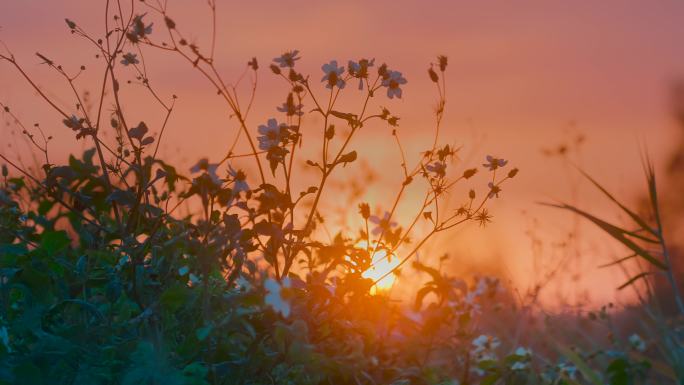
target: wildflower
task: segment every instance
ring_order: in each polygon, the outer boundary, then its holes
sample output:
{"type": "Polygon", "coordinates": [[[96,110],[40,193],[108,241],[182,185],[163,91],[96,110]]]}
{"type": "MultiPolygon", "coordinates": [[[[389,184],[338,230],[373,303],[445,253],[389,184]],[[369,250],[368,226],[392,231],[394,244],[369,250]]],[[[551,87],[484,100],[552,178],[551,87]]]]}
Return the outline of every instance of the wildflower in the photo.
{"type": "Polygon", "coordinates": [[[493,182],[489,182],[488,185],[488,186],[490,189],[490,191],[488,195],[488,198],[491,199],[495,197],[498,198],[501,191],[501,189],[499,186],[494,184],[493,182]]]}
{"type": "Polygon", "coordinates": [[[642,352],[646,350],[646,344],[641,337],[637,334],[632,334],[628,339],[630,346],[634,349],[638,351],[642,352]]]}
{"type": "Polygon", "coordinates": [[[370,208],[368,204],[366,203],[361,203],[357,206],[359,207],[359,212],[364,219],[369,219],[370,215],[370,208]]]}
{"type": "Polygon", "coordinates": [[[153,23],[146,26],[143,21],[145,14],[141,15],[137,15],[133,20],[131,32],[127,33],[127,37],[134,43],[136,43],[142,38],[152,33],[152,29],[153,23]]]}
{"type": "Polygon", "coordinates": [[[494,337],[482,334],[476,338],[472,341],[472,345],[475,347],[474,352],[477,353],[494,350],[500,345],[500,340],[496,337],[494,337]]]}
{"type": "Polygon", "coordinates": [[[204,171],[209,175],[214,183],[219,184],[221,183],[221,179],[217,175],[218,164],[213,164],[209,162],[207,158],[202,158],[189,170],[193,173],[197,173],[203,171],[204,171]]]}
{"type": "Polygon", "coordinates": [[[281,313],[284,317],[288,317],[290,313],[290,302],[284,295],[291,285],[290,279],[285,277],[280,284],[276,280],[268,279],[265,281],[264,286],[267,291],[265,298],[265,303],[273,308],[277,312],[281,313]]]}
{"type": "Polygon", "coordinates": [[[178,269],[178,273],[180,276],[184,276],[188,274],[189,272],[189,267],[187,266],[182,266],[182,267],[178,269]]]}
{"type": "Polygon", "coordinates": [[[235,283],[239,291],[247,291],[251,289],[251,285],[250,281],[245,278],[241,275],[236,279],[235,283]]]}
{"type": "Polygon", "coordinates": [[[242,191],[246,192],[250,190],[250,189],[246,181],[246,174],[241,170],[235,170],[230,165],[228,171],[229,175],[233,178],[233,194],[236,195],[242,191]]]}
{"type": "Polygon", "coordinates": [[[445,176],[446,170],[446,164],[443,162],[435,162],[427,165],[426,168],[429,171],[434,173],[437,177],[442,178],[445,176]]]}
{"type": "Polygon", "coordinates": [[[561,376],[564,375],[573,380],[577,377],[576,376],[577,369],[574,365],[563,363],[561,363],[557,365],[557,367],[558,371],[561,376]]]}
{"type": "Polygon", "coordinates": [[[68,127],[74,129],[72,130],[76,130],[80,129],[84,120],[74,115],[73,114],[70,118],[66,119],[63,120],[63,123],[68,127]]]}
{"type": "Polygon", "coordinates": [[[363,90],[363,85],[364,79],[368,79],[368,68],[374,66],[375,59],[370,60],[366,59],[362,59],[358,62],[352,61],[350,60],[348,64],[348,71],[350,75],[359,79],[359,90],[363,90]]]}
{"type": "Polygon", "coordinates": [[[525,362],[517,361],[519,362],[514,362],[511,366],[511,370],[517,371],[518,370],[523,370],[527,369],[529,363],[525,362]]]}
{"type": "Polygon", "coordinates": [[[301,59],[296,56],[300,53],[297,49],[292,51],[288,51],[284,53],[279,57],[273,59],[273,61],[277,63],[282,68],[288,67],[292,69],[295,65],[295,61],[301,59]]]}
{"type": "Polygon", "coordinates": [[[189,276],[189,282],[191,286],[196,286],[200,284],[201,283],[201,279],[193,273],[190,273],[189,276]]]}
{"type": "Polygon", "coordinates": [[[396,222],[390,220],[390,213],[386,211],[382,219],[374,215],[369,217],[369,220],[373,223],[377,225],[372,232],[375,236],[382,232],[386,232],[393,227],[398,226],[396,222]]]}
{"type": "Polygon", "coordinates": [[[278,124],[277,120],[272,118],[268,120],[267,125],[260,125],[258,128],[258,132],[262,135],[257,138],[259,142],[259,148],[262,150],[269,150],[274,147],[278,146],[281,140],[282,129],[281,125],[278,124]]]}
{"type": "Polygon", "coordinates": [[[121,64],[127,66],[131,64],[138,64],[139,62],[136,54],[130,52],[123,55],[123,60],[121,60],[121,64]]]}
{"type": "Polygon", "coordinates": [[[388,70],[385,74],[384,78],[382,82],[382,86],[388,87],[387,96],[391,99],[395,97],[401,98],[402,94],[402,90],[400,86],[407,83],[407,80],[403,77],[401,72],[388,70]]]}
{"type": "Polygon", "coordinates": [[[278,111],[286,113],[287,116],[303,116],[303,110],[302,112],[303,104],[294,104],[294,99],[292,93],[290,93],[285,103],[281,107],[277,107],[278,111]]]}
{"type": "Polygon", "coordinates": [[[479,213],[475,216],[475,220],[477,220],[482,227],[486,226],[487,223],[491,222],[492,215],[489,215],[487,208],[483,208],[480,213],[479,213]]]}
{"type": "Polygon", "coordinates": [[[532,351],[523,347],[519,347],[515,350],[514,354],[518,356],[526,358],[530,358],[532,355],[532,351]]]}
{"type": "Polygon", "coordinates": [[[487,163],[483,164],[484,167],[488,167],[490,171],[492,171],[505,166],[508,162],[507,160],[495,158],[490,155],[486,156],[487,163]]]}
{"type": "Polygon", "coordinates": [[[442,55],[441,55],[439,56],[438,57],[438,62],[440,69],[440,71],[444,72],[446,68],[448,63],[448,59],[446,56],[442,55]]]}
{"type": "Polygon", "coordinates": [[[7,328],[3,326],[4,327],[0,327],[0,340],[6,348],[7,352],[12,353],[12,350],[10,344],[9,338],[9,334],[7,328]]]}
{"type": "Polygon", "coordinates": [[[345,86],[345,81],[340,77],[344,71],[344,67],[338,67],[336,59],[327,64],[324,64],[321,68],[325,75],[321,79],[322,82],[327,82],[326,88],[331,88],[336,86],[342,90],[345,86]]]}

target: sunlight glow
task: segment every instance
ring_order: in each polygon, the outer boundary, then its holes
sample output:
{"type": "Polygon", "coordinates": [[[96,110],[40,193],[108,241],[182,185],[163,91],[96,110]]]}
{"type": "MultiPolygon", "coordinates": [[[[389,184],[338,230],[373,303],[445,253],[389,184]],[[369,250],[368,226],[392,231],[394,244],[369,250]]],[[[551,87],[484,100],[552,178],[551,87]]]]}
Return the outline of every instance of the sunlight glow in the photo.
{"type": "MultiPolygon", "coordinates": [[[[365,271],[362,275],[365,278],[371,279],[375,281],[379,279],[399,265],[400,261],[396,254],[392,254],[387,258],[387,250],[377,250],[373,257],[372,267],[365,271]]],[[[371,294],[374,295],[389,291],[392,287],[396,279],[396,274],[390,274],[379,281],[371,289],[371,294]]],[[[367,244],[366,241],[362,241],[357,244],[358,247],[365,248],[367,244]]]]}

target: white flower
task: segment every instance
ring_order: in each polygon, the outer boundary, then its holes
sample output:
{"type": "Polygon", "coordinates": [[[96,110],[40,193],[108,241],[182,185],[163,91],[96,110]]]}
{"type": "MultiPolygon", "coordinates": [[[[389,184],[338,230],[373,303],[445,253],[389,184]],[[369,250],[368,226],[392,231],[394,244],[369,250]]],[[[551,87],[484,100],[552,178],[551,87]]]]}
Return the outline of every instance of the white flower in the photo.
{"type": "Polygon", "coordinates": [[[432,172],[438,177],[444,177],[446,172],[446,164],[443,162],[438,161],[431,164],[426,165],[426,167],[425,167],[428,171],[432,172]]]}
{"type": "Polygon", "coordinates": [[[297,56],[299,52],[298,50],[292,50],[294,51],[289,51],[284,53],[279,57],[273,59],[273,62],[274,61],[279,64],[279,66],[283,68],[288,67],[292,68],[295,64],[295,61],[299,60],[301,58],[297,57],[297,56]]]}
{"type": "Polygon", "coordinates": [[[525,358],[530,358],[532,354],[532,351],[523,347],[519,347],[515,350],[514,354],[525,358]]]}
{"type": "Polygon", "coordinates": [[[237,288],[241,291],[247,291],[251,289],[251,283],[245,278],[241,275],[235,281],[237,288]]]}
{"type": "Polygon", "coordinates": [[[192,286],[195,286],[201,283],[201,279],[194,274],[192,273],[190,273],[189,278],[189,280],[192,286]]]}
{"type": "Polygon", "coordinates": [[[341,77],[344,71],[344,66],[338,67],[336,59],[327,64],[325,64],[321,67],[325,75],[321,79],[322,82],[327,82],[326,88],[330,88],[336,86],[342,90],[345,86],[345,81],[341,77]]]}
{"type": "Polygon", "coordinates": [[[487,163],[483,164],[483,166],[489,168],[491,172],[492,171],[498,169],[496,168],[504,167],[508,162],[507,160],[501,159],[496,158],[490,155],[486,156],[487,163]]]}
{"type": "Polygon", "coordinates": [[[382,219],[374,215],[369,217],[369,220],[373,223],[377,225],[372,232],[375,235],[377,235],[384,231],[385,232],[389,231],[393,227],[397,226],[397,222],[390,221],[390,212],[385,212],[382,219]]]}
{"type": "Polygon", "coordinates": [[[246,181],[246,177],[245,173],[241,170],[235,170],[229,164],[229,168],[228,173],[233,179],[233,194],[236,195],[240,192],[246,192],[250,190],[250,189],[246,181]]]}
{"type": "Polygon", "coordinates": [[[130,52],[123,55],[123,60],[121,60],[121,64],[127,66],[131,64],[138,64],[139,62],[136,54],[130,52]]]}
{"type": "Polygon", "coordinates": [[[577,368],[573,365],[568,364],[564,363],[561,363],[557,365],[557,369],[558,369],[560,375],[564,375],[573,380],[575,379],[576,375],[577,368]]]}
{"type": "Polygon", "coordinates": [[[193,173],[197,173],[201,171],[205,171],[211,178],[214,183],[219,184],[223,181],[219,178],[217,174],[218,164],[210,163],[207,158],[202,158],[189,170],[193,173]]]}
{"type": "Polygon", "coordinates": [[[529,365],[525,362],[515,362],[511,365],[511,369],[514,370],[523,370],[527,368],[528,366],[529,365]]]}
{"type": "Polygon", "coordinates": [[[9,338],[9,334],[7,328],[3,326],[4,327],[0,327],[0,340],[3,344],[8,352],[12,354],[12,350],[10,344],[9,338]]]}
{"type": "Polygon", "coordinates": [[[400,86],[407,83],[407,80],[403,77],[401,72],[389,70],[386,75],[382,82],[382,86],[388,87],[387,96],[391,99],[395,97],[401,98],[402,94],[402,90],[400,86]]]}
{"type": "Polygon", "coordinates": [[[359,79],[359,90],[362,90],[363,88],[364,79],[368,79],[368,68],[374,65],[374,59],[370,60],[366,59],[362,59],[358,62],[352,61],[350,60],[348,64],[348,71],[350,75],[359,79]]]}
{"type": "Polygon", "coordinates": [[[265,303],[270,306],[276,311],[280,313],[285,317],[288,317],[290,313],[290,303],[288,299],[283,298],[283,289],[289,289],[291,285],[290,279],[285,277],[280,284],[276,280],[268,279],[265,281],[264,286],[268,293],[265,295],[265,303]]]}
{"type": "Polygon", "coordinates": [[[633,349],[642,352],[646,350],[646,344],[641,337],[637,334],[632,334],[628,339],[629,343],[633,349]]]}
{"type": "Polygon", "coordinates": [[[500,344],[500,340],[496,337],[488,336],[483,334],[479,336],[472,341],[472,345],[475,347],[474,352],[479,353],[491,351],[497,348],[500,344]]]}
{"type": "Polygon", "coordinates": [[[145,25],[142,19],[144,15],[138,15],[134,18],[133,23],[133,28],[132,33],[139,37],[143,37],[152,33],[152,29],[153,23],[146,26],[145,25]]]}
{"type": "Polygon", "coordinates": [[[257,138],[259,142],[259,148],[262,150],[268,150],[279,145],[281,140],[281,131],[282,127],[278,124],[277,120],[272,118],[268,120],[267,125],[260,125],[258,128],[258,132],[262,135],[257,138]]]}
{"type": "Polygon", "coordinates": [[[488,198],[491,199],[495,197],[498,198],[501,191],[501,187],[498,186],[500,185],[496,185],[492,182],[490,182],[489,181],[488,186],[490,189],[490,191],[488,195],[488,198]]]}
{"type": "Polygon", "coordinates": [[[288,97],[288,101],[284,103],[280,107],[276,107],[278,111],[286,113],[287,116],[303,116],[304,112],[302,111],[303,105],[301,104],[294,104],[288,97]]]}

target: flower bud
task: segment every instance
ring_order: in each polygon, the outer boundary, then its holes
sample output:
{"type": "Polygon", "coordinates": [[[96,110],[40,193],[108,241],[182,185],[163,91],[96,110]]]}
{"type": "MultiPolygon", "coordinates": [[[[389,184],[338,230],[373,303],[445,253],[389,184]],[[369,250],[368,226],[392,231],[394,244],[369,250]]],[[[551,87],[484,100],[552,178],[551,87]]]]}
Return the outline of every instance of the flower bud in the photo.
{"type": "Polygon", "coordinates": [[[281,71],[279,67],[274,64],[271,64],[270,67],[271,71],[275,74],[277,75],[281,74],[281,71]]]}
{"type": "Polygon", "coordinates": [[[438,82],[439,78],[437,74],[432,67],[430,68],[429,68],[428,72],[431,80],[436,83],[438,82]]]}
{"type": "Polygon", "coordinates": [[[463,178],[468,179],[475,175],[477,172],[478,171],[477,168],[471,168],[473,169],[468,169],[464,171],[463,176],[463,178]]]}
{"type": "Polygon", "coordinates": [[[519,168],[515,168],[511,170],[510,170],[508,174],[508,178],[512,178],[516,176],[519,170],[517,169],[519,168]]]}
{"type": "Polygon", "coordinates": [[[471,189],[469,192],[469,198],[471,199],[475,199],[476,195],[475,191],[471,189]]]}

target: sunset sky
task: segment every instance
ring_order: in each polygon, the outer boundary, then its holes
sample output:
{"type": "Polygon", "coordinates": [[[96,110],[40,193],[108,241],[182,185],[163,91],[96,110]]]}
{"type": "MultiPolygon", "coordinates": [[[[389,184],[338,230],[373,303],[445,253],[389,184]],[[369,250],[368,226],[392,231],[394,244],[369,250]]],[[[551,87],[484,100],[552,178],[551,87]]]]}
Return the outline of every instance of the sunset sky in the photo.
{"type": "MultiPolygon", "coordinates": [[[[320,65],[334,59],[346,64],[349,59],[372,58],[402,72],[408,80],[402,100],[379,98],[374,107],[385,106],[401,117],[399,131],[412,158],[431,144],[432,112],[437,97],[425,70],[438,54],[449,56],[446,115],[440,141],[463,147],[457,167],[480,166],[487,154],[505,158],[522,170],[491,206],[495,221],[484,230],[473,225],[451,237],[441,237],[425,251],[448,250],[453,256],[443,266],[457,274],[494,271],[511,278],[514,284],[523,289],[535,280],[535,265],[542,270],[557,265],[562,253],[557,245],[574,226],[573,216],[536,205],[539,201],[566,200],[610,218],[613,211],[567,163],[543,153],[583,134],[586,139],[574,161],[621,197],[633,202],[643,191],[640,152],[645,147],[660,169],[682,138],[669,112],[668,88],[684,74],[684,52],[682,48],[684,3],[677,1],[354,1],[218,1],[217,66],[227,80],[237,79],[253,55],[261,64],[255,108],[247,123],[254,129],[276,114],[275,106],[282,103],[288,89],[266,68],[273,58],[290,49],[300,50],[299,70],[317,79],[322,75],[320,65]],[[536,262],[528,233],[531,228],[544,245],[536,262]]],[[[69,18],[97,37],[102,33],[104,0],[4,0],[0,6],[0,40],[49,95],[66,101],[66,85],[34,56],[37,51],[76,71],[80,64],[95,69],[79,79],[81,89],[95,92],[102,70],[91,46],[70,35],[64,19],[69,18]]],[[[145,56],[153,85],[168,97],[175,93],[179,98],[161,147],[163,155],[185,168],[204,155],[215,161],[223,156],[238,126],[227,118],[226,109],[208,84],[177,57],[147,48],[145,56]]],[[[625,253],[611,241],[584,224],[575,250],[583,259],[563,266],[564,278],[553,281],[543,300],[552,306],[560,295],[572,302],[585,291],[598,304],[614,297],[614,288],[625,280],[620,270],[600,270],[595,267],[625,253]],[[588,272],[573,282],[572,276],[584,268],[588,272]]],[[[51,145],[54,162],[63,161],[69,152],[81,152],[83,145],[29,89],[13,68],[0,61],[0,102],[8,104],[25,123],[37,122],[56,139],[51,145]]],[[[352,145],[379,176],[364,198],[374,207],[386,208],[386,194],[400,183],[399,155],[385,124],[366,127],[352,145]]],[[[184,32],[202,48],[210,44],[210,14],[203,0],[169,0],[169,13],[184,32]]],[[[17,128],[5,125],[0,131],[0,151],[8,156],[28,160],[26,147],[12,132],[17,128]]],[[[152,116],[151,130],[163,119],[162,111],[144,103],[143,93],[131,89],[131,116],[152,116]]],[[[155,33],[162,33],[161,20],[155,20],[155,33]]],[[[311,121],[308,129],[319,133],[316,121],[311,121]]],[[[121,79],[134,78],[121,69],[121,79]]],[[[359,103],[351,92],[348,103],[359,103]]]]}

